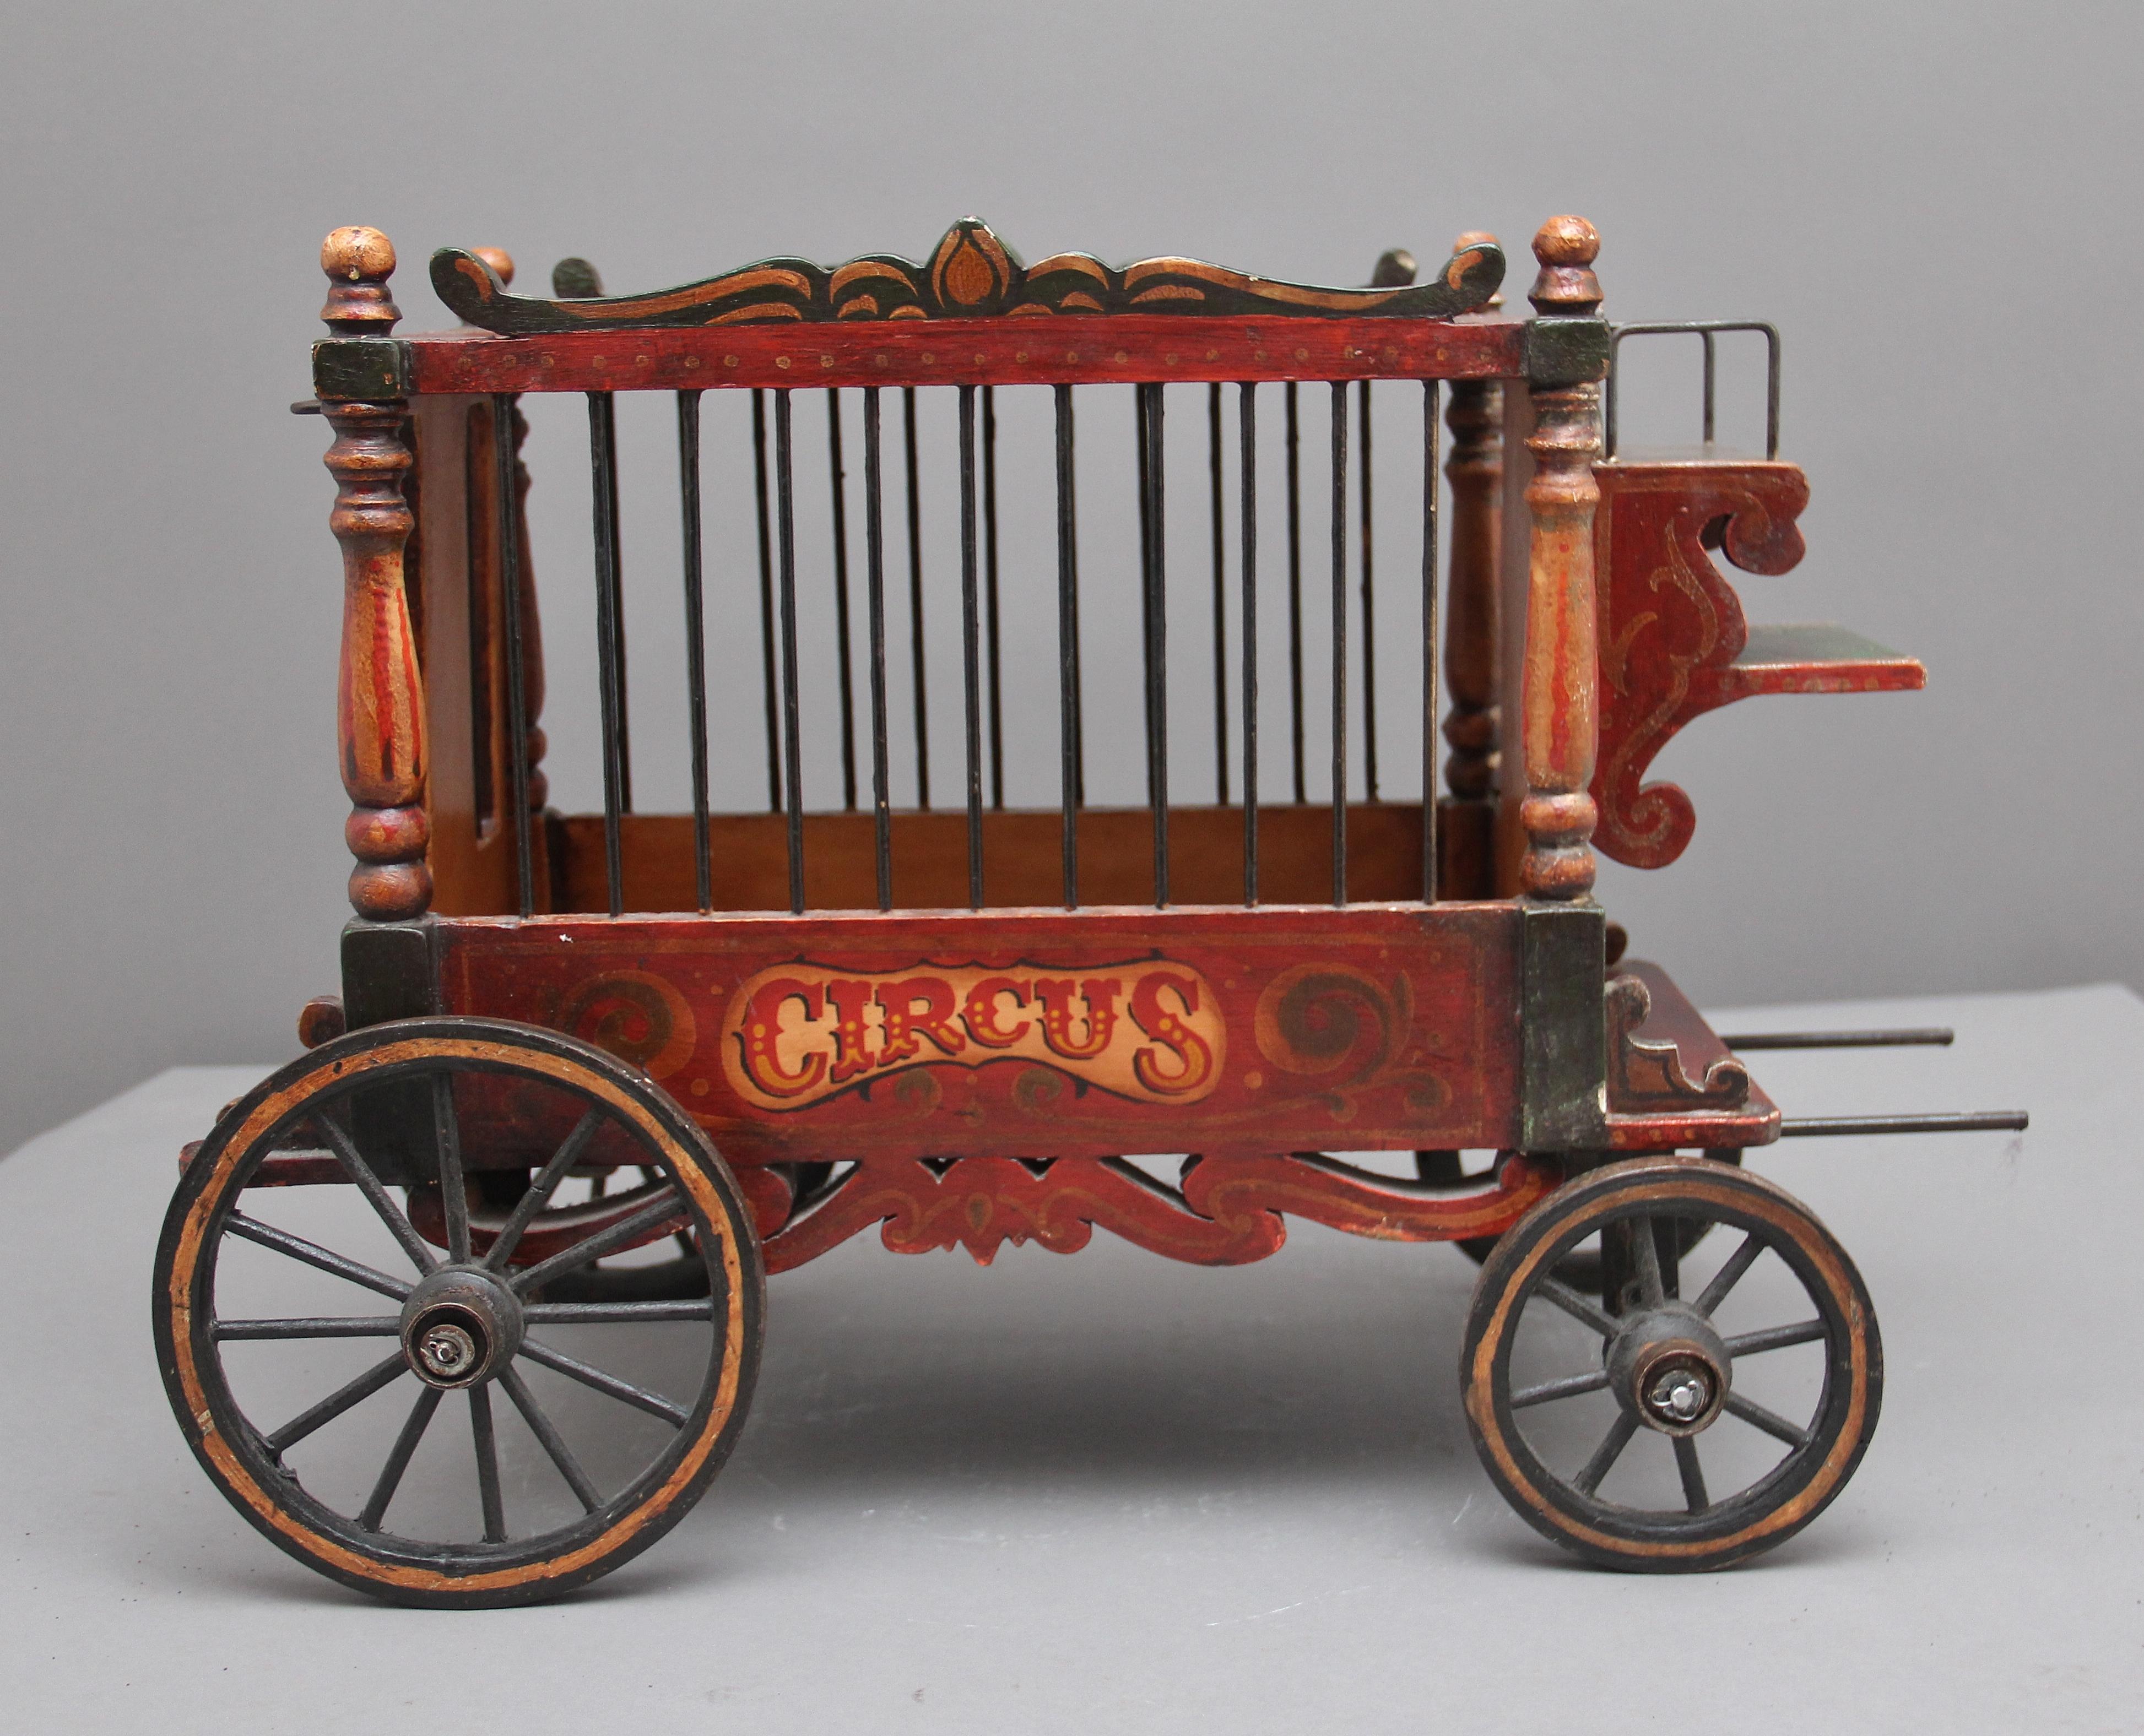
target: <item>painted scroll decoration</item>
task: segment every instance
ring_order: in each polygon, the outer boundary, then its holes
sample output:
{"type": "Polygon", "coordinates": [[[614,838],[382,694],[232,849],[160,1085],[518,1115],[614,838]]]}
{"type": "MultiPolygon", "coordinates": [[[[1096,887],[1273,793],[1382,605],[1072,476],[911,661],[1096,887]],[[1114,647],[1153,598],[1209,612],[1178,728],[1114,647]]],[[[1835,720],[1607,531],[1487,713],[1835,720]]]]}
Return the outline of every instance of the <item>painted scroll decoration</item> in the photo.
{"type": "Polygon", "coordinates": [[[1486,241],[1459,250],[1425,284],[1366,289],[1328,288],[1279,281],[1179,256],[1156,257],[1116,269],[1081,252],[1057,254],[1027,266],[978,218],[956,221],[924,264],[888,255],[866,255],[831,268],[797,257],[772,258],[674,290],[639,295],[548,300],[512,295],[488,264],[467,249],[441,249],[431,260],[431,281],[442,302],[470,326],[509,336],[586,331],[764,323],[1137,314],[1293,317],[1383,316],[1447,319],[1483,307],[1501,284],[1506,263],[1499,248],[1486,241]]]}
{"type": "Polygon", "coordinates": [[[1599,810],[1593,844],[1615,861],[1645,869],[1664,866],[1684,852],[1695,829],[1695,807],[1680,786],[1641,781],[1654,757],[1695,717],[1744,696],[1744,690],[1721,679],[1745,647],[1749,632],[1740,600],[1708,553],[1716,546],[1735,567],[1756,573],[1782,574],[1798,564],[1805,547],[1794,521],[1808,502],[1808,485],[1798,466],[1773,462],[1599,465],[1596,470],[1602,494],[1596,519],[1600,682],[1600,744],[1591,792],[1599,810]]]}
{"type": "Polygon", "coordinates": [[[1217,995],[1197,970],[1164,959],[1059,972],[1044,967],[924,966],[894,972],[857,973],[806,963],[773,966],[752,975],[731,994],[721,1036],[724,1078],[742,1102],[764,1111],[797,1111],[917,1069],[1013,1063],[1141,1104],[1189,1104],[1211,1095],[1223,1073],[1228,1040],[1217,995]]]}
{"type": "Polygon", "coordinates": [[[1286,1240],[1285,1213],[1379,1239],[1419,1241],[1498,1234],[1559,1183],[1561,1171],[1553,1163],[1506,1153],[1488,1186],[1462,1194],[1365,1171],[1313,1153],[1260,1157],[1189,1158],[1174,1189],[1119,1158],[1064,1158],[1034,1164],[1003,1158],[969,1158],[940,1164],[917,1158],[859,1163],[764,1242],[767,1271],[787,1271],[876,1226],[889,1251],[913,1253],[961,1247],[984,1265],[1008,1242],[1070,1254],[1086,1246],[1098,1227],[1163,1256],[1202,1265],[1246,1264],[1275,1253],[1286,1240]]]}

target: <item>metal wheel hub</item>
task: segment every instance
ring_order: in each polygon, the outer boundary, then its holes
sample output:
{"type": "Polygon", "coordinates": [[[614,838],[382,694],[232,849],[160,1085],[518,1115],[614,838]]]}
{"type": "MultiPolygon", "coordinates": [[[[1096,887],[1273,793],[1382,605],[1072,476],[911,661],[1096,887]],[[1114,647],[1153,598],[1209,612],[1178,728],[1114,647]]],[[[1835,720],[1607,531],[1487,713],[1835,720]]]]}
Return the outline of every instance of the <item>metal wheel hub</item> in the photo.
{"type": "Polygon", "coordinates": [[[1732,1357],[1710,1322],[1685,1303],[1670,1302],[1631,1316],[1606,1347],[1605,1358],[1611,1389],[1626,1411],[1644,1426],[1672,1436],[1691,1436],[1707,1428],[1720,1414],[1731,1386],[1732,1357]]]}
{"type": "Polygon", "coordinates": [[[521,1347],[524,1321],[519,1301],[504,1282],[487,1269],[473,1266],[449,1266],[431,1273],[413,1289],[403,1308],[400,1335],[404,1354],[411,1371],[424,1383],[444,1391],[469,1387],[492,1377],[509,1363],[521,1347]]]}

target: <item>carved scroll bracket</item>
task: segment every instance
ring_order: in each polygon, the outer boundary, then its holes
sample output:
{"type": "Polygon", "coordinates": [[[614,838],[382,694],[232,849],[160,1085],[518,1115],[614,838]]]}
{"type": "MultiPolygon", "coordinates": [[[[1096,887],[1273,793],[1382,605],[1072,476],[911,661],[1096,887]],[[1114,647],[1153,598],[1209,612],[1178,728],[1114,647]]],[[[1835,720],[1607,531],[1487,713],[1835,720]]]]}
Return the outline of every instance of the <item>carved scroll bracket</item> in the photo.
{"type": "Polygon", "coordinates": [[[988,1264],[1006,1241],[1070,1253],[1086,1246],[1097,1226],[1169,1258],[1204,1265],[1246,1264],[1275,1253],[1287,1238],[1284,1213],[1382,1240],[1428,1241],[1499,1234],[1561,1179],[1555,1164],[1513,1153],[1504,1158],[1491,1188],[1461,1196],[1307,1154],[1190,1159],[1179,1189],[1171,1189],[1120,1158],[1066,1158],[1034,1163],[1000,1158],[970,1158],[939,1165],[917,1159],[861,1163],[765,1243],[767,1271],[789,1270],[876,1224],[887,1249],[905,1253],[964,1247],[979,1263],[988,1264]]]}

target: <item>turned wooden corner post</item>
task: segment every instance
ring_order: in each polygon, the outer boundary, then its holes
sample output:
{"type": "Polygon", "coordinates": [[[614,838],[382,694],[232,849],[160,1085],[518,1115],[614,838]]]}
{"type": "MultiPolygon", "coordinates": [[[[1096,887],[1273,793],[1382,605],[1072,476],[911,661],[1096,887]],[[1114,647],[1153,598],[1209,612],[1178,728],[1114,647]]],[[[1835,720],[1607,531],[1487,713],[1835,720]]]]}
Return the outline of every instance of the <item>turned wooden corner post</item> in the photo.
{"type": "Polygon", "coordinates": [[[334,336],[315,351],[315,381],[335,438],[324,460],[339,486],[330,523],[345,557],[344,617],[338,690],[338,742],[343,782],[353,804],[345,837],[358,864],[350,879],[350,900],[360,918],[383,922],[420,917],[429,906],[423,694],[404,585],[404,549],[414,521],[402,488],[413,457],[403,435],[408,410],[401,389],[399,346],[385,342],[400,316],[386,284],[396,262],[391,243],[376,230],[337,229],[323,243],[321,263],[331,286],[321,315],[334,336]],[[354,389],[340,397],[325,389],[339,384],[354,389]]]}
{"type": "Polygon", "coordinates": [[[1543,225],[1532,245],[1541,269],[1529,297],[1539,315],[1528,330],[1528,377],[1535,429],[1526,442],[1535,465],[1525,496],[1529,511],[1529,577],[1523,667],[1522,731],[1526,788],[1520,816],[1526,840],[1519,882],[1528,897],[1555,902],[1586,899],[1596,871],[1589,843],[1597,815],[1590,788],[1597,748],[1597,667],[1593,522],[1599,493],[1591,469],[1599,450],[1597,380],[1605,361],[1605,334],[1596,317],[1601,291],[1591,267],[1600,246],[1598,235],[1583,218],[1560,216],[1543,225]]]}
{"type": "MultiPolygon", "coordinates": [[[[1444,663],[1452,706],[1441,727],[1451,751],[1444,766],[1448,795],[1440,801],[1440,897],[1468,899],[1493,896],[1494,829],[1499,727],[1498,688],[1502,445],[1502,386],[1495,380],[1452,381],[1445,419],[1452,438],[1445,469],[1452,495],[1444,663]]],[[[1497,239],[1487,232],[1467,232],[1455,241],[1455,251],[1497,239]]]]}

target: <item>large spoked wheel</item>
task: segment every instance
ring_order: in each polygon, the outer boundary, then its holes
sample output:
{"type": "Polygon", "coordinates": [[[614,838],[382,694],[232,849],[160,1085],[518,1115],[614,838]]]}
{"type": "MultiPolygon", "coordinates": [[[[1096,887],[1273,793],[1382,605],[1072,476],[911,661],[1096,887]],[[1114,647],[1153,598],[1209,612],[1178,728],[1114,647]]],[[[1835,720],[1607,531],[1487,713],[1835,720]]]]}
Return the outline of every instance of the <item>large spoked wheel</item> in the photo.
{"type": "Polygon", "coordinates": [[[332,1579],[402,1604],[473,1607],[533,1602],[588,1583],[648,1546],[687,1510],[726,1459],[741,1426],[759,1362],[763,1271],[751,1221],[732,1175],[694,1123],[640,1074],[593,1047],[556,1033],[499,1021],[441,1017],[372,1026],[325,1044],[231,1107],[188,1167],[169,1212],[158,1255],[153,1307],[160,1366],[184,1433],[213,1481],[270,1540],[332,1579]],[[703,1270],[697,1298],[593,1302],[556,1300],[594,1260],[683,1236],[703,1270]],[[509,1123],[543,1129],[547,1152],[503,1222],[473,1240],[469,1201],[483,1142],[496,1138],[503,1106],[509,1123]],[[574,1239],[546,1210],[562,1179],[593,1157],[640,1170],[647,1201],[574,1239]],[[353,1187],[253,1187],[269,1154],[295,1144],[325,1147],[353,1187]],[[444,1249],[420,1236],[390,1178],[412,1182],[412,1124],[444,1216],[444,1249]]]}
{"type": "Polygon", "coordinates": [[[1631,1570],[1689,1571],[1727,1567],[1790,1538],[1834,1499],[1855,1470],[1877,1424],[1882,1385],[1882,1352],[1872,1304],[1853,1262],[1813,1214],[1772,1183],[1703,1158],[1660,1158],[1611,1164],[1581,1177],[1542,1202],[1496,1243],[1476,1284],[1461,1362],[1464,1404],[1479,1456],[1505,1497],[1534,1527],[1595,1564],[1631,1570]],[[1598,1236],[1608,1267],[1601,1297],[1582,1293],[1559,1275],[1571,1250],[1598,1236]],[[1704,1262],[1678,1250],[1690,1223],[1720,1228],[1704,1262]]]}

